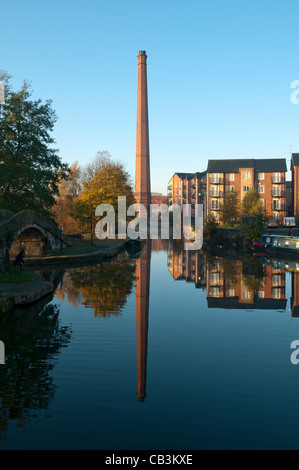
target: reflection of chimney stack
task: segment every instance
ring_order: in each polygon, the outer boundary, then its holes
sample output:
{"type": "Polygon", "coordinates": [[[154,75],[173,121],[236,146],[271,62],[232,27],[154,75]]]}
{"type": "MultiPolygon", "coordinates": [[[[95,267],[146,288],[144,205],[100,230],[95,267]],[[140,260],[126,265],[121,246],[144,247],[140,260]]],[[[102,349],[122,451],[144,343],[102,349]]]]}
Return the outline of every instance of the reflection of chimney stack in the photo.
{"type": "Polygon", "coordinates": [[[136,142],[136,156],[135,179],[135,198],[137,203],[141,203],[146,207],[149,215],[149,211],[151,200],[150,176],[149,145],[148,111],[147,80],[147,64],[146,66],[147,57],[145,51],[139,51],[138,58],[138,79],[137,102],[137,119],[136,142]]]}
{"type": "Polygon", "coordinates": [[[149,308],[150,270],[151,248],[151,241],[148,240],[140,256],[136,261],[136,282],[135,286],[136,308],[136,322],[137,344],[137,392],[136,394],[138,401],[143,402],[146,396],[146,378],[147,360],[148,338],[148,324],[149,308]]]}
{"type": "Polygon", "coordinates": [[[297,272],[292,272],[291,277],[292,275],[292,292],[291,303],[292,317],[299,317],[299,273],[297,272]]]}

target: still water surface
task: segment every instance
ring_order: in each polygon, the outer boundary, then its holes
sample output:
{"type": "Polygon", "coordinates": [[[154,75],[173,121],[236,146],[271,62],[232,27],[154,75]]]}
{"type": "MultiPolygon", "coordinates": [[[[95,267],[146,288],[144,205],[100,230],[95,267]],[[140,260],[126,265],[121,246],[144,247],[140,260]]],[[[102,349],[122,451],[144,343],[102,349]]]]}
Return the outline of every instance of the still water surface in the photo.
{"type": "Polygon", "coordinates": [[[5,449],[169,449],[266,449],[298,448],[297,428],[299,417],[299,365],[292,365],[290,343],[299,337],[299,266],[287,264],[258,258],[237,256],[228,258],[205,256],[197,252],[184,252],[180,245],[166,245],[154,240],[151,246],[146,246],[138,259],[123,253],[113,262],[70,269],[63,273],[57,273],[57,288],[53,299],[0,319],[0,338],[6,345],[6,365],[0,367],[0,446],[5,449]]]}

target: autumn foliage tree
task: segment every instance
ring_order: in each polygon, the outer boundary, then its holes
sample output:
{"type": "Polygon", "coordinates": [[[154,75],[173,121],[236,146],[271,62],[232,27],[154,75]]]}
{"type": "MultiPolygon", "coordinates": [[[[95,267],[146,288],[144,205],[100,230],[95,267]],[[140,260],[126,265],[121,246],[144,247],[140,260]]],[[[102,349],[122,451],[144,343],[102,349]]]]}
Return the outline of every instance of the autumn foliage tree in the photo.
{"type": "Polygon", "coordinates": [[[86,218],[94,216],[97,206],[101,204],[108,204],[112,205],[116,213],[118,208],[118,196],[126,196],[127,207],[134,203],[134,195],[129,175],[122,163],[112,161],[109,155],[104,156],[100,154],[96,160],[95,169],[89,173],[89,176],[83,180],[83,189],[81,193],[75,201],[74,205],[73,216],[82,224],[86,223],[86,218]]]}
{"type": "Polygon", "coordinates": [[[263,232],[268,218],[265,210],[260,199],[259,193],[252,187],[246,194],[243,199],[241,205],[242,227],[242,232],[244,237],[249,240],[253,240],[259,237],[263,232]]]}
{"type": "Polygon", "coordinates": [[[55,204],[52,210],[52,212],[59,228],[63,228],[65,234],[74,234],[81,233],[81,229],[77,220],[72,217],[72,213],[74,209],[74,201],[80,194],[82,185],[81,182],[81,169],[77,161],[70,166],[70,173],[68,178],[61,181],[59,185],[59,193],[55,199],[55,204]]]}
{"type": "Polygon", "coordinates": [[[227,192],[224,197],[223,202],[220,206],[219,214],[220,220],[224,226],[234,227],[238,225],[239,221],[240,214],[238,198],[236,192],[227,192]]]}

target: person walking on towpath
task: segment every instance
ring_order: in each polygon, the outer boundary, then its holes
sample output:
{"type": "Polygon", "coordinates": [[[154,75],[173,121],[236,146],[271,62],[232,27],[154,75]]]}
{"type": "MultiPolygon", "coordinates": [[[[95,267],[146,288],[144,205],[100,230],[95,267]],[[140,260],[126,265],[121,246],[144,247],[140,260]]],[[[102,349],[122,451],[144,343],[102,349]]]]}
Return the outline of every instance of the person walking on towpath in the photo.
{"type": "Polygon", "coordinates": [[[24,257],[25,253],[23,249],[16,257],[15,260],[15,266],[18,267],[19,265],[20,269],[21,270],[22,270],[22,266],[24,263],[24,257]]]}

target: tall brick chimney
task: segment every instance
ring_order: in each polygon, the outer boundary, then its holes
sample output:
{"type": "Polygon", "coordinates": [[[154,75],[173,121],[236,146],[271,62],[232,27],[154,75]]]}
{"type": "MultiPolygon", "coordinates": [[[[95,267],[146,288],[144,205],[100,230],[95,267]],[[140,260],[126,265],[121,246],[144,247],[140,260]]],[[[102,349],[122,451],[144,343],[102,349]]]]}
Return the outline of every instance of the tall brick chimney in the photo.
{"type": "Polygon", "coordinates": [[[137,203],[141,203],[146,207],[149,214],[151,199],[150,170],[149,139],[148,116],[147,76],[147,57],[145,51],[139,51],[138,58],[138,79],[137,102],[137,121],[136,144],[136,156],[135,179],[135,198],[137,203]]]}

